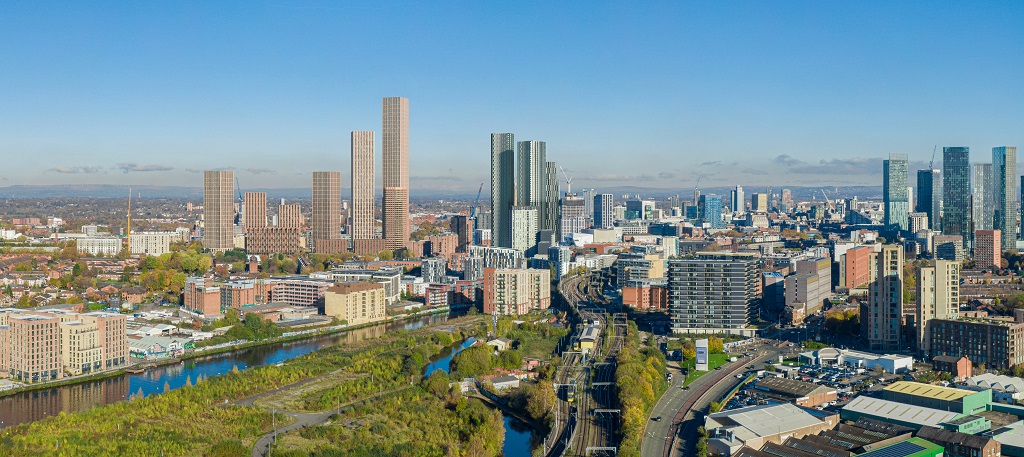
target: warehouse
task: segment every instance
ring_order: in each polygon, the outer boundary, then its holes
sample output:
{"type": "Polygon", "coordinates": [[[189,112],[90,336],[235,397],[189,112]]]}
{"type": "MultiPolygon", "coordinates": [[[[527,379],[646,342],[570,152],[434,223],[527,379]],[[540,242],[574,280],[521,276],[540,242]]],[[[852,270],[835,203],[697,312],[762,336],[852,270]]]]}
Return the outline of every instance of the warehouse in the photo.
{"type": "Polygon", "coordinates": [[[837,390],[829,387],[796,380],[773,377],[766,377],[756,384],[755,388],[767,392],[769,395],[788,402],[792,402],[798,406],[807,407],[813,407],[837,400],[837,390]]]}
{"type": "Polygon", "coordinates": [[[963,414],[974,414],[985,411],[992,400],[992,390],[973,391],[906,381],[900,381],[883,388],[882,399],[918,406],[946,411],[952,411],[963,414]]]}

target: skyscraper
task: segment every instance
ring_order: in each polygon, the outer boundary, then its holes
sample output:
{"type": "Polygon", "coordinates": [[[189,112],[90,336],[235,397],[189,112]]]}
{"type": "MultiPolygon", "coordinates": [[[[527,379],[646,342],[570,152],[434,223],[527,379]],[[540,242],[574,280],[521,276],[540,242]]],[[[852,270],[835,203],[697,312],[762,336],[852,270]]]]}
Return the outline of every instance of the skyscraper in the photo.
{"type": "Polygon", "coordinates": [[[722,219],[722,205],[721,198],[715,195],[701,195],[699,199],[698,210],[698,218],[702,224],[706,224],[709,228],[714,229],[724,228],[725,225],[722,219]]]}
{"type": "Polygon", "coordinates": [[[572,233],[579,233],[588,228],[587,219],[585,212],[585,199],[571,194],[561,198],[559,206],[559,219],[558,242],[563,242],[566,236],[572,233]]]}
{"type": "Polygon", "coordinates": [[[992,173],[993,168],[991,163],[973,163],[972,184],[972,218],[974,230],[992,230],[994,221],[994,202],[992,173]]]}
{"type": "Polygon", "coordinates": [[[965,244],[971,239],[969,215],[969,178],[970,174],[969,153],[969,147],[943,147],[943,169],[942,173],[943,189],[943,213],[941,218],[942,226],[942,232],[947,235],[961,236],[965,244]]]}
{"type": "Polygon", "coordinates": [[[456,235],[458,240],[456,248],[456,252],[461,253],[467,252],[468,246],[473,244],[474,219],[468,216],[462,215],[456,215],[451,218],[450,224],[452,232],[456,235]]]}
{"type": "Polygon", "coordinates": [[[927,214],[930,228],[937,231],[941,229],[941,175],[939,170],[931,169],[926,170],[918,170],[917,175],[917,200],[915,211],[927,214]]]}
{"type": "Polygon", "coordinates": [[[401,97],[388,97],[383,99],[382,149],[383,210],[382,225],[386,248],[394,250],[404,248],[410,237],[409,203],[409,99],[401,97]]]}
{"type": "Polygon", "coordinates": [[[738,215],[742,215],[745,211],[745,199],[744,192],[742,186],[737,185],[732,192],[731,197],[731,210],[738,215]]]}
{"type": "Polygon", "coordinates": [[[301,228],[303,223],[303,218],[300,204],[287,204],[282,201],[278,208],[278,227],[287,228],[301,228]]]}
{"type": "Polygon", "coordinates": [[[883,225],[888,229],[894,229],[902,231],[910,230],[908,216],[910,211],[909,196],[907,191],[908,177],[908,155],[893,153],[883,163],[883,200],[884,206],[883,225]]]}
{"type": "Polygon", "coordinates": [[[492,244],[497,247],[512,248],[512,237],[511,230],[512,226],[511,213],[512,207],[515,203],[515,145],[513,133],[491,133],[491,216],[492,244]]]}
{"type": "Polygon", "coordinates": [[[516,172],[515,179],[517,206],[535,206],[538,210],[538,223],[540,229],[548,230],[551,228],[546,227],[543,213],[545,209],[548,177],[546,155],[546,144],[542,141],[521,141],[517,143],[516,172]]]}
{"type": "Polygon", "coordinates": [[[351,136],[351,189],[352,193],[351,212],[352,240],[366,240],[375,238],[374,213],[374,189],[375,185],[374,144],[374,131],[352,131],[351,136]]]}
{"type": "Polygon", "coordinates": [[[233,171],[204,171],[204,232],[203,241],[204,247],[213,251],[225,251],[233,248],[233,234],[234,204],[233,200],[234,180],[233,171]]]}
{"type": "Polygon", "coordinates": [[[594,198],[594,220],[593,227],[599,229],[609,229],[613,227],[613,194],[597,194],[594,198]]]}
{"type": "Polygon", "coordinates": [[[597,194],[595,189],[585,189],[583,193],[583,197],[585,202],[585,214],[588,219],[593,223],[594,207],[594,198],[597,194]]]}
{"type": "Polygon", "coordinates": [[[993,228],[1000,231],[1002,235],[1002,246],[1003,250],[1016,248],[1016,234],[1019,217],[1017,207],[1016,178],[1016,147],[1005,146],[992,148],[992,186],[994,199],[993,228]]]}
{"type": "Polygon", "coordinates": [[[558,175],[559,171],[556,162],[546,162],[546,176],[539,216],[539,229],[557,232],[559,228],[558,219],[559,196],[558,175]]]}
{"type": "Polygon", "coordinates": [[[314,172],[312,179],[312,246],[318,252],[336,251],[340,249],[328,249],[331,240],[340,240],[341,236],[341,172],[314,172]]]}

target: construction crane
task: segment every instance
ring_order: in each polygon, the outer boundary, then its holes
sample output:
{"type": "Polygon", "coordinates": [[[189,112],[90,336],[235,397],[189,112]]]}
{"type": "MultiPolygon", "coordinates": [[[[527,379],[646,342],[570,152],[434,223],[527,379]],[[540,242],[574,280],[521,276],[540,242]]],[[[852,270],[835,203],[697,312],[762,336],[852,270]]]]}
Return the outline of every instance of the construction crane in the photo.
{"type": "Polygon", "coordinates": [[[236,185],[236,189],[238,194],[239,203],[243,203],[244,201],[242,192],[240,188],[239,182],[237,176],[235,176],[236,185]]]}
{"type": "Polygon", "coordinates": [[[568,175],[559,163],[558,167],[559,169],[562,173],[565,178],[567,186],[566,195],[571,195],[571,186],[573,179],[573,178],[568,175]]]}
{"type": "Polygon", "coordinates": [[[832,208],[833,203],[829,198],[826,193],[824,189],[820,189],[824,197],[826,205],[826,208],[832,208]]]}
{"type": "Polygon", "coordinates": [[[933,153],[931,157],[931,159],[929,163],[929,170],[934,170],[933,163],[934,165],[934,160],[937,150],[937,146],[936,144],[933,148],[933,153]]]}
{"type": "Polygon", "coordinates": [[[485,183],[481,183],[479,187],[477,195],[473,205],[471,208],[471,213],[470,217],[475,219],[480,198],[482,193],[482,189],[485,183]]]}

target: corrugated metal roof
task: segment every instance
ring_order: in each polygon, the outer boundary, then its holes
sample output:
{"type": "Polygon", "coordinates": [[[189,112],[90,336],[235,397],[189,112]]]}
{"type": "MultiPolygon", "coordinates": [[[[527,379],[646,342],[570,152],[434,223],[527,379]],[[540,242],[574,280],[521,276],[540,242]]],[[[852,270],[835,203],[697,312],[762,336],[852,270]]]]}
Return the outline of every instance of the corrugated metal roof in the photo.
{"type": "Polygon", "coordinates": [[[884,388],[885,391],[907,394],[917,396],[949,401],[957,400],[974,393],[974,392],[966,390],[907,381],[899,381],[884,388]]]}

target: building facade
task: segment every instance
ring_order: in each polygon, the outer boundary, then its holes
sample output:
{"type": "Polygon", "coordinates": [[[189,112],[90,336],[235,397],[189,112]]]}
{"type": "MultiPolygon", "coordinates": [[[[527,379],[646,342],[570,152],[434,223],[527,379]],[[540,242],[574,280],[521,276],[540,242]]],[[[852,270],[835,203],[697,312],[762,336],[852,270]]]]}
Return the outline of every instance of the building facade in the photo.
{"type": "Polygon", "coordinates": [[[380,321],[386,318],[385,290],[383,284],[370,282],[356,282],[354,283],[338,283],[326,289],[324,297],[324,314],[347,322],[349,326],[360,325],[380,321]]]}
{"type": "Polygon", "coordinates": [[[927,214],[931,230],[941,231],[941,200],[942,196],[941,191],[942,187],[940,170],[929,169],[927,170],[918,170],[917,175],[917,198],[915,211],[927,214]]]}
{"type": "Polygon", "coordinates": [[[900,349],[903,342],[901,338],[904,309],[903,302],[903,275],[904,253],[901,245],[884,245],[879,252],[873,252],[871,261],[874,265],[866,308],[861,311],[862,327],[862,336],[872,351],[888,351],[900,349]]]}
{"type": "Polygon", "coordinates": [[[614,225],[614,215],[613,211],[614,203],[614,196],[611,194],[596,194],[593,201],[594,220],[593,227],[597,229],[611,229],[614,225]]]}
{"type": "Polygon", "coordinates": [[[234,211],[233,191],[235,182],[232,171],[204,171],[204,195],[203,218],[204,229],[203,244],[205,248],[218,252],[226,251],[234,247],[233,233],[234,211]]]}
{"type": "Polygon", "coordinates": [[[551,283],[550,270],[544,269],[496,269],[486,268],[484,272],[483,310],[484,314],[517,315],[527,314],[532,311],[541,311],[549,308],[551,283]]]}
{"type": "Polygon", "coordinates": [[[505,248],[512,248],[512,216],[511,212],[516,199],[515,190],[515,149],[514,135],[510,133],[491,133],[491,212],[492,216],[491,231],[491,239],[493,246],[505,248]]]}
{"type": "Polygon", "coordinates": [[[335,253],[337,249],[329,249],[332,245],[337,246],[333,241],[341,239],[341,172],[318,171],[313,173],[312,180],[312,188],[311,247],[318,253],[335,253]]]}
{"type": "Polygon", "coordinates": [[[893,153],[883,163],[883,223],[887,229],[896,229],[902,231],[909,230],[908,216],[910,211],[910,203],[908,189],[908,155],[893,153]]]}
{"type": "Polygon", "coordinates": [[[994,199],[993,228],[1000,231],[1003,235],[1002,240],[1002,249],[1014,249],[1016,245],[1019,216],[1017,205],[1016,172],[1016,147],[1008,146],[992,148],[992,186],[994,199]]]}
{"type": "Polygon", "coordinates": [[[933,356],[942,355],[957,357],[967,357],[977,366],[984,364],[987,369],[1005,370],[1024,362],[1024,323],[1007,322],[995,320],[973,319],[934,319],[930,327],[930,349],[933,356]]]}
{"type": "Polygon", "coordinates": [[[673,259],[668,262],[669,305],[673,333],[724,333],[745,335],[754,331],[748,326],[759,311],[761,297],[759,283],[761,279],[757,260],[752,253],[713,253],[701,252],[691,259],[673,259]]]}
{"type": "Polygon", "coordinates": [[[993,186],[993,167],[991,163],[974,163],[971,183],[972,189],[971,201],[972,203],[972,219],[974,230],[993,230],[995,200],[993,186]]]}
{"type": "Polygon", "coordinates": [[[960,272],[960,263],[940,259],[927,266],[923,266],[918,269],[916,322],[918,351],[928,359],[932,356],[930,345],[931,322],[935,319],[952,319],[958,317],[960,298],[959,294],[960,272]]]}
{"type": "Polygon", "coordinates": [[[382,203],[382,225],[386,248],[396,250],[405,247],[410,235],[409,206],[409,99],[402,97],[389,97],[383,99],[382,156],[382,177],[384,192],[382,203]]]}
{"type": "Polygon", "coordinates": [[[943,190],[943,200],[942,231],[944,235],[959,236],[966,244],[971,236],[970,225],[969,200],[970,193],[969,178],[970,174],[969,147],[943,147],[943,168],[942,172],[943,190]]]}
{"type": "Polygon", "coordinates": [[[372,239],[376,236],[374,200],[375,175],[374,154],[374,131],[352,131],[351,136],[351,189],[352,193],[351,208],[351,232],[353,240],[361,240],[372,239]]]}
{"type": "MultiPolygon", "coordinates": [[[[977,268],[986,269],[1001,268],[1002,258],[1001,254],[1005,244],[1002,242],[1001,231],[997,230],[980,230],[975,232],[974,260],[977,268]]],[[[1016,215],[1016,208],[1012,212],[1016,215]]]]}

